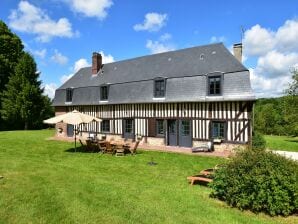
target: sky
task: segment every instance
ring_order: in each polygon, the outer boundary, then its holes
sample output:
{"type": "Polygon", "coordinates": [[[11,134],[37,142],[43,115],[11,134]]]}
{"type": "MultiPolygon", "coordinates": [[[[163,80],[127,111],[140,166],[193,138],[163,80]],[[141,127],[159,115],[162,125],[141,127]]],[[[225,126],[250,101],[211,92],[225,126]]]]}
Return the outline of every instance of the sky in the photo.
{"type": "Polygon", "coordinates": [[[212,0],[207,1],[193,0],[166,0],[160,1],[146,0],[23,0],[0,0],[0,19],[4,21],[12,31],[22,39],[25,49],[33,55],[37,64],[45,94],[52,98],[56,89],[82,67],[89,66],[91,62],[92,52],[100,52],[103,56],[103,62],[107,63],[156,53],[221,42],[231,51],[233,44],[243,42],[243,63],[250,71],[250,76],[252,87],[257,97],[276,97],[281,95],[291,80],[291,69],[298,67],[298,4],[297,0],[269,1],[240,1],[228,0],[224,1],[212,0]]]}

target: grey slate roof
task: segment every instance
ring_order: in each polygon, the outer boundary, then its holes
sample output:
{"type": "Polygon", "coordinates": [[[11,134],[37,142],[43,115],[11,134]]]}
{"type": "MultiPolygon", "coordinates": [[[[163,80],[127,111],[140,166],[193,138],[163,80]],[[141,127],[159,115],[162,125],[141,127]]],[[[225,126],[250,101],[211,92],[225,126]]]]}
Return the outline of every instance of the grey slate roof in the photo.
{"type": "Polygon", "coordinates": [[[116,62],[105,64],[99,74],[95,76],[91,74],[91,67],[82,68],[69,80],[56,90],[53,106],[60,106],[65,105],[66,93],[66,88],[74,88],[72,105],[94,105],[103,104],[100,99],[100,90],[99,86],[103,84],[110,84],[108,102],[104,102],[104,104],[135,103],[158,102],[205,101],[242,100],[254,100],[255,98],[251,89],[248,70],[225,48],[223,44],[219,43],[157,54],[116,62]],[[216,72],[220,72],[223,76],[223,92],[222,96],[214,97],[208,97],[207,92],[207,75],[216,72]],[[165,99],[160,100],[154,99],[153,94],[154,79],[158,77],[163,77],[167,79],[166,84],[166,94],[165,99]]]}

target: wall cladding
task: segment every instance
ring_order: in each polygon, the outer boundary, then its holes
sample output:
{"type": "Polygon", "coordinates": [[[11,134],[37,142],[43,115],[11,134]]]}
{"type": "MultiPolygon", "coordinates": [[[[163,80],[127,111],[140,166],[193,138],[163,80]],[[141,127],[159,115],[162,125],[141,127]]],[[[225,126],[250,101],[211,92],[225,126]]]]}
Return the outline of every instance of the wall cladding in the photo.
{"type": "MultiPolygon", "coordinates": [[[[124,118],[133,118],[135,121],[135,135],[148,136],[148,118],[169,119],[188,119],[192,120],[192,138],[195,140],[208,140],[210,133],[210,121],[222,121],[226,122],[226,138],[227,142],[235,142],[246,143],[250,140],[251,132],[251,113],[253,103],[249,101],[245,102],[204,102],[182,103],[161,103],[139,104],[100,105],[94,106],[71,106],[67,108],[70,111],[75,109],[86,114],[104,119],[111,119],[110,128],[111,134],[122,134],[122,123],[124,118]]],[[[84,125],[80,125],[79,129],[82,131],[100,133],[100,124],[96,122],[84,125]]]]}

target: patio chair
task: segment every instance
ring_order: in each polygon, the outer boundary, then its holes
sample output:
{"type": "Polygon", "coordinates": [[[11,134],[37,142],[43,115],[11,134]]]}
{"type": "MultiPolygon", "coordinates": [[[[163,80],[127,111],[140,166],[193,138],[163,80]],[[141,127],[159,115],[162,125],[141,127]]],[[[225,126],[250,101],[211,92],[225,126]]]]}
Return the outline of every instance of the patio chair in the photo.
{"type": "Polygon", "coordinates": [[[111,144],[109,143],[111,142],[107,142],[106,144],[106,148],[105,152],[107,153],[114,154],[114,150],[111,144]]]}
{"type": "Polygon", "coordinates": [[[95,145],[91,140],[86,140],[87,150],[92,152],[95,151],[96,151],[97,145],[96,147],[96,143],[95,145]]]}
{"type": "Polygon", "coordinates": [[[86,146],[87,148],[86,144],[83,143],[81,139],[79,139],[80,145],[81,143],[81,148],[85,150],[86,150],[86,146]]]}
{"type": "Polygon", "coordinates": [[[129,148],[131,155],[135,155],[136,153],[137,148],[140,142],[141,141],[136,141],[132,147],[130,147],[130,150],[129,148]]]}
{"type": "Polygon", "coordinates": [[[107,148],[106,145],[106,143],[102,143],[98,142],[97,144],[99,151],[100,152],[105,153],[107,148]]]}
{"type": "Polygon", "coordinates": [[[125,150],[123,146],[124,145],[118,145],[118,143],[115,147],[115,155],[118,156],[124,156],[125,154],[125,150]]]}

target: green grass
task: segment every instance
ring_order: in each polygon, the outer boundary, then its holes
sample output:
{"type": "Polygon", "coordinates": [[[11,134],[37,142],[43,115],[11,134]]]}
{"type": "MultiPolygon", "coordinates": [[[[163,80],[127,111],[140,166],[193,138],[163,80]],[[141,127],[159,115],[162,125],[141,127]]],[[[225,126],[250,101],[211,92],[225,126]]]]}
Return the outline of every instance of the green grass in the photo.
{"type": "Polygon", "coordinates": [[[0,181],[0,223],[128,223],[261,223],[297,223],[297,217],[290,217],[286,218],[280,217],[273,218],[263,214],[255,214],[247,211],[243,212],[229,207],[224,203],[215,199],[209,198],[210,189],[203,186],[191,186],[186,182],[186,177],[197,172],[202,169],[210,167],[222,162],[221,158],[204,157],[169,153],[139,151],[136,156],[115,157],[110,155],[103,155],[95,153],[71,153],[72,143],[45,140],[55,132],[46,130],[44,131],[28,131],[0,132],[0,175],[5,176],[0,181]],[[157,163],[156,167],[146,164],[152,159],[157,163]]]}
{"type": "Polygon", "coordinates": [[[298,137],[277,136],[272,135],[266,135],[264,136],[267,144],[267,148],[271,149],[272,150],[276,150],[289,151],[298,152],[298,137]]]}

